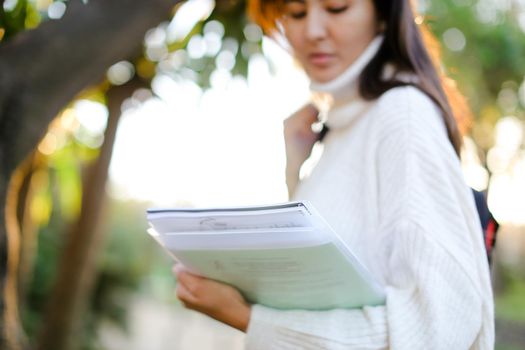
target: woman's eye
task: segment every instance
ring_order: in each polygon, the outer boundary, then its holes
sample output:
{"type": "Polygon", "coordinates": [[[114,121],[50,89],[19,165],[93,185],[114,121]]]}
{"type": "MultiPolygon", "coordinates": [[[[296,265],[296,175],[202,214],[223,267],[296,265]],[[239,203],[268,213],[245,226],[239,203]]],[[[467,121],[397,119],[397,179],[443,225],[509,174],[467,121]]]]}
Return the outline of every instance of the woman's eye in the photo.
{"type": "Polygon", "coordinates": [[[291,18],[294,19],[301,19],[305,17],[307,12],[306,10],[307,10],[305,3],[300,1],[294,1],[290,0],[286,5],[285,7],[285,11],[284,12],[286,16],[291,18]]]}
{"type": "Polygon", "coordinates": [[[296,19],[301,19],[305,17],[306,16],[306,12],[304,11],[300,11],[302,12],[289,12],[288,14],[291,18],[296,19]]]}
{"type": "Polygon", "coordinates": [[[343,12],[347,10],[348,6],[343,6],[339,7],[335,7],[327,8],[327,11],[330,13],[334,14],[338,14],[343,12]]]}
{"type": "Polygon", "coordinates": [[[307,7],[302,4],[298,3],[290,3],[290,4],[286,6],[285,12],[286,16],[287,16],[293,19],[301,19],[305,17],[306,15],[306,8],[307,7]]]}

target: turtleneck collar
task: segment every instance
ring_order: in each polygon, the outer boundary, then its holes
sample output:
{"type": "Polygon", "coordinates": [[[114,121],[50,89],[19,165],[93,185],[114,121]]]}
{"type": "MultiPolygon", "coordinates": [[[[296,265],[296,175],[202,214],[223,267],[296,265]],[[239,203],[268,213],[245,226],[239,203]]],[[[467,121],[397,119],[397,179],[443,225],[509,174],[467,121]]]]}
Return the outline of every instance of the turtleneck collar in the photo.
{"type": "Polygon", "coordinates": [[[312,81],[309,88],[312,92],[312,100],[321,113],[321,119],[330,129],[334,129],[346,127],[369,107],[370,102],[363,99],[360,95],[358,90],[359,84],[359,78],[363,70],[377,53],[383,41],[383,36],[379,35],[374,39],[371,42],[360,56],[340,75],[329,82],[323,83],[312,81]]]}

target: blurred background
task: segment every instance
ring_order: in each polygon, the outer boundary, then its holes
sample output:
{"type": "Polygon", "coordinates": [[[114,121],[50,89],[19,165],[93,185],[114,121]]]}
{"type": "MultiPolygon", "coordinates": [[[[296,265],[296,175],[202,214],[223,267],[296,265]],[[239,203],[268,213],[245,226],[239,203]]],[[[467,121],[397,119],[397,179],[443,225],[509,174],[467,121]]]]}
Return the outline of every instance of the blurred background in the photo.
{"type": "MultiPolygon", "coordinates": [[[[261,29],[247,20],[244,0],[192,0],[182,3],[158,0],[137,5],[135,11],[165,3],[169,10],[153,25],[146,24],[133,52],[103,68],[104,78],[77,88],[79,92],[62,104],[36,147],[14,174],[15,199],[13,213],[19,225],[9,225],[8,237],[19,237],[16,300],[16,307],[10,318],[20,326],[11,340],[23,348],[48,349],[241,349],[242,334],[196,313],[184,310],[175,298],[171,259],[146,233],[145,209],[162,206],[222,206],[281,202],[286,200],[282,121],[309,99],[307,79],[282,47],[262,35],[261,29]]],[[[525,51],[525,0],[419,0],[417,24],[428,26],[442,46],[445,69],[467,97],[474,115],[463,156],[464,174],[472,188],[487,192],[489,207],[501,225],[492,268],[496,297],[497,349],[525,349],[525,51]]],[[[60,62],[46,59],[46,47],[51,50],[63,37],[79,35],[66,21],[71,6],[78,8],[70,17],[88,18],[100,34],[94,44],[105,52],[121,45],[133,45],[123,29],[116,42],[106,42],[107,35],[118,30],[109,18],[121,18],[137,25],[139,21],[127,6],[98,6],[112,16],[100,16],[86,9],[104,1],[2,0],[0,10],[0,75],[13,77],[12,81],[40,85],[51,91],[63,81],[74,81],[74,73],[62,74],[60,62]],[[27,61],[27,51],[12,49],[40,33],[38,53],[27,61]],[[28,82],[35,67],[53,73],[51,80],[28,82]],[[7,56],[22,61],[13,75],[7,56]]],[[[74,60],[75,47],[92,44],[79,37],[64,55],[74,60]]],[[[51,101],[35,99],[35,121],[51,101]]],[[[77,65],[79,76],[85,73],[85,63],[77,65]]],[[[90,64],[97,65],[98,56],[92,55],[90,64]]]]}

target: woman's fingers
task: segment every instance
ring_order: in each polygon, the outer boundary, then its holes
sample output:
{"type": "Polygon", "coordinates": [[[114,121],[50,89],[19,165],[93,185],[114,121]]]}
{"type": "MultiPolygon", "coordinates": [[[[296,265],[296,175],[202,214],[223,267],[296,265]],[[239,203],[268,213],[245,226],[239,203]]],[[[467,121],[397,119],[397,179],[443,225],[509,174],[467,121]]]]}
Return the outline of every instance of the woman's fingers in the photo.
{"type": "Polygon", "coordinates": [[[195,297],[181,281],[177,285],[176,290],[176,294],[177,298],[181,300],[187,308],[188,307],[197,302],[197,299],[195,297]]]}
{"type": "Polygon", "coordinates": [[[289,117],[284,121],[284,125],[285,131],[292,132],[300,131],[305,130],[310,130],[312,124],[318,121],[318,111],[313,105],[309,104],[309,105],[304,106],[289,117]]]}
{"type": "Polygon", "coordinates": [[[310,123],[311,124],[317,121],[318,121],[318,117],[319,111],[311,104],[309,104],[304,107],[304,111],[305,117],[310,123]]]}
{"type": "Polygon", "coordinates": [[[194,275],[186,271],[181,271],[177,276],[179,282],[183,283],[188,290],[196,297],[200,295],[202,290],[207,282],[207,280],[199,276],[194,275]]]}
{"type": "Polygon", "coordinates": [[[199,286],[206,282],[206,279],[191,273],[184,265],[178,263],[174,265],[172,270],[176,276],[177,280],[185,285],[188,290],[195,295],[196,295],[199,289],[199,286]]]}
{"type": "Polygon", "coordinates": [[[296,115],[300,116],[309,120],[313,120],[313,121],[317,120],[318,113],[319,113],[316,107],[312,104],[306,104],[306,105],[299,109],[294,115],[296,115]]]}
{"type": "Polygon", "coordinates": [[[188,271],[188,269],[181,263],[177,262],[173,265],[172,270],[172,271],[176,276],[179,273],[184,271],[188,271]]]}
{"type": "Polygon", "coordinates": [[[186,308],[200,312],[240,330],[245,331],[251,315],[251,309],[242,296],[236,289],[228,285],[199,276],[193,274],[181,267],[174,266],[173,270],[177,278],[176,296],[186,308]]]}
{"type": "Polygon", "coordinates": [[[194,275],[184,270],[177,273],[177,282],[178,280],[176,291],[177,298],[179,298],[183,302],[184,306],[192,309],[199,310],[202,308],[207,306],[206,289],[208,288],[206,285],[208,281],[202,277],[194,275]]]}

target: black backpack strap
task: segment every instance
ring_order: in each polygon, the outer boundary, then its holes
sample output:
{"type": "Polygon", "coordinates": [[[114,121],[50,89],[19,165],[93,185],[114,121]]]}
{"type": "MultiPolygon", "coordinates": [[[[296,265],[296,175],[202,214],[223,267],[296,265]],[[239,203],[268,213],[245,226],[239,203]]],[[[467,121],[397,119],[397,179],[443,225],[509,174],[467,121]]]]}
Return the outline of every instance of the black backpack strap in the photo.
{"type": "Polygon", "coordinates": [[[496,238],[499,227],[498,223],[493,216],[488,207],[486,197],[484,193],[476,190],[472,189],[474,196],[478,213],[480,218],[482,229],[483,234],[483,238],[488,259],[491,264],[491,260],[492,252],[495,246],[496,242],[496,238]]]}

